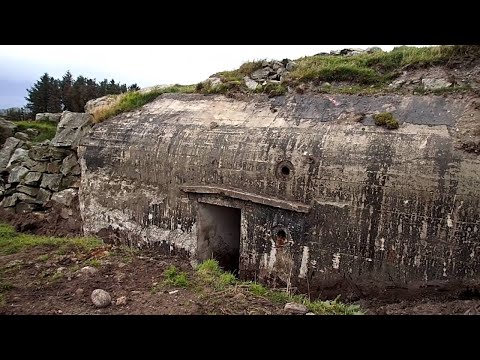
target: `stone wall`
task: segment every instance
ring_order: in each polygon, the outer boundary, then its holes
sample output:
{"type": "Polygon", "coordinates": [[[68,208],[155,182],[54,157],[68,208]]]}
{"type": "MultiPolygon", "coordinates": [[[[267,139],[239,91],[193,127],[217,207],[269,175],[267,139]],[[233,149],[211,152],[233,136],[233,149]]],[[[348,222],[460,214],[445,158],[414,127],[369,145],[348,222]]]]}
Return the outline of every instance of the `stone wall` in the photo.
{"type": "Polygon", "coordinates": [[[26,139],[22,140],[16,137],[8,137],[0,151],[0,207],[2,216],[16,224],[22,229],[34,231],[40,229],[49,234],[75,234],[81,232],[81,220],[79,212],[78,191],[80,184],[80,167],[76,153],[78,141],[91,126],[91,115],[64,112],[61,117],[55,138],[50,141],[45,141],[39,144],[35,144],[26,139]]]}

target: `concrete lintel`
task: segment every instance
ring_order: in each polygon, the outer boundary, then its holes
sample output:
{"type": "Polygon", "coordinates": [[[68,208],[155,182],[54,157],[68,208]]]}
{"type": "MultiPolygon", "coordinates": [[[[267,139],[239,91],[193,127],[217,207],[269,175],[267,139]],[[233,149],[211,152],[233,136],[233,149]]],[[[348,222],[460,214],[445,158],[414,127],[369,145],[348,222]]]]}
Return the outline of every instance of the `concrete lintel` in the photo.
{"type": "Polygon", "coordinates": [[[303,203],[287,201],[278,199],[270,198],[254,194],[232,189],[209,186],[182,186],[181,190],[188,193],[207,194],[215,194],[251,202],[264,205],[283,209],[297,212],[306,213],[310,212],[311,206],[310,206],[303,203]]]}

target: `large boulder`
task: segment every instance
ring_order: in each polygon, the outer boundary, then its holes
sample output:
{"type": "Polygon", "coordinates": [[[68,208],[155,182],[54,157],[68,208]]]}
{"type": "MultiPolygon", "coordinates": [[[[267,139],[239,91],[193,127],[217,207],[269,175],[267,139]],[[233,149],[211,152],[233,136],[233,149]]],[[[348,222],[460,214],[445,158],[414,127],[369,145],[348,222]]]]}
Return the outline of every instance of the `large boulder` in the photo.
{"type": "Polygon", "coordinates": [[[62,116],[57,128],[57,132],[55,136],[51,141],[51,145],[58,147],[68,147],[74,149],[78,147],[80,141],[89,131],[93,123],[93,118],[91,114],[83,113],[77,113],[65,111],[62,116]]]}
{"type": "Polygon", "coordinates": [[[99,110],[104,109],[109,107],[117,101],[118,95],[108,95],[95,99],[89,100],[84,107],[85,113],[92,114],[99,110]]]}
{"type": "Polygon", "coordinates": [[[17,128],[16,124],[10,121],[8,121],[2,118],[0,118],[0,146],[3,145],[8,138],[13,136],[17,128]]]}
{"type": "Polygon", "coordinates": [[[38,121],[49,121],[57,123],[59,123],[60,120],[62,116],[62,113],[37,113],[35,117],[35,120],[38,121]]]}

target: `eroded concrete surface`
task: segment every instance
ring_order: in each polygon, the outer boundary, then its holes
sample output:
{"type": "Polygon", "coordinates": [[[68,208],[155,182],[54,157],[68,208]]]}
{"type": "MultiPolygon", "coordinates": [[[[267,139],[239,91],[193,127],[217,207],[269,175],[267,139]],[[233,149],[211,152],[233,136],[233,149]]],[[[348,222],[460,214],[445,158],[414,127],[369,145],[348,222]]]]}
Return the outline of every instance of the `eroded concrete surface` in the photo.
{"type": "Polygon", "coordinates": [[[455,139],[457,119],[470,115],[463,99],[428,96],[361,96],[300,95],[270,99],[263,97],[242,101],[219,96],[187,95],[162,95],[159,99],[134,112],[122,114],[97,125],[78,149],[82,170],[80,202],[85,233],[100,234],[105,239],[140,246],[157,246],[164,251],[181,253],[197,259],[197,208],[203,203],[241,209],[240,234],[240,277],[260,280],[280,286],[293,286],[324,296],[340,282],[349,281],[358,289],[417,288],[432,284],[459,282],[476,283],[479,278],[480,226],[479,214],[480,186],[480,162],[478,157],[457,149],[455,139]],[[390,111],[400,120],[401,128],[392,131],[373,125],[372,114],[390,111]],[[360,114],[365,118],[357,123],[360,114]]]}

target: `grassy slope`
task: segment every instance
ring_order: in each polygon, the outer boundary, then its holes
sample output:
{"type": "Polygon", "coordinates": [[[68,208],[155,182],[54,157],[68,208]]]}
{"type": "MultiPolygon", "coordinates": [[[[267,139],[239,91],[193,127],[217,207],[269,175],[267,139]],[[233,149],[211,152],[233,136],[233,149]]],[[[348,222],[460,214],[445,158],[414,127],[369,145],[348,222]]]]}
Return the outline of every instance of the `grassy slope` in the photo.
{"type": "Polygon", "coordinates": [[[190,93],[213,94],[228,94],[232,92],[251,93],[264,93],[270,96],[278,96],[286,93],[288,87],[296,87],[306,83],[320,84],[324,82],[345,82],[349,85],[332,87],[327,84],[316,91],[327,93],[373,93],[384,91],[389,83],[400,75],[402,70],[440,65],[447,65],[465,56],[480,56],[480,47],[455,45],[453,46],[440,46],[419,48],[404,46],[396,48],[389,52],[378,52],[353,56],[342,56],[320,55],[308,56],[295,60],[297,67],[285,77],[282,83],[269,83],[265,85],[260,85],[253,91],[248,89],[245,84],[243,78],[262,67],[262,61],[245,62],[238,70],[220,72],[214,75],[220,79],[220,84],[213,85],[209,82],[204,82],[194,85],[177,85],[148,93],[132,92],[121,95],[112,106],[98,110],[94,117],[97,123],[115,115],[138,108],[153,100],[163,93],[190,93]]]}

